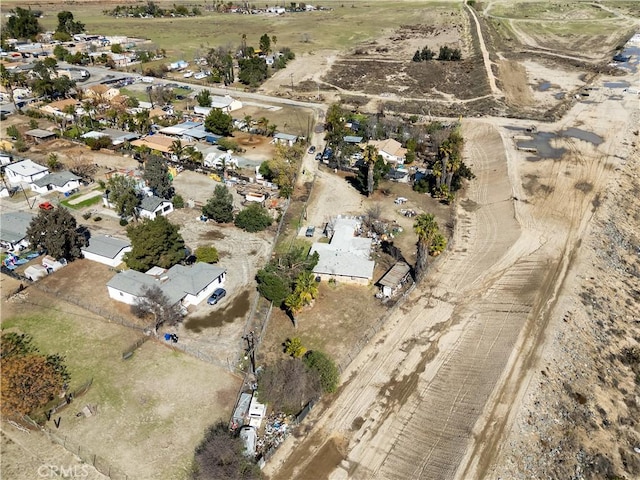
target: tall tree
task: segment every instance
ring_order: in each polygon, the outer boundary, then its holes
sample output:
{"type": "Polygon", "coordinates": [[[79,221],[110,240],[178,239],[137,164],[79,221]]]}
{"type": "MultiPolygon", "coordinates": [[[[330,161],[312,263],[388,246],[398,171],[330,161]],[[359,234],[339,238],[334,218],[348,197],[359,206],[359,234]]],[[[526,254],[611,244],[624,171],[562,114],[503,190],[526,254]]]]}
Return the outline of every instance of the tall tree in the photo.
{"type": "Polygon", "coordinates": [[[61,34],[66,36],[66,39],[70,39],[75,34],[81,33],[85,30],[85,25],[78,21],[74,21],[74,16],[72,12],[68,11],[62,11],[57,14],[58,24],[56,30],[56,34],[61,34]]]}
{"type": "Polygon", "coordinates": [[[365,149],[364,156],[364,160],[367,166],[367,196],[371,196],[374,191],[374,172],[375,164],[377,160],[378,156],[378,151],[376,147],[372,145],[368,145],[365,149]]]}
{"type": "Polygon", "coordinates": [[[57,259],[64,258],[71,261],[81,256],[81,247],[85,246],[86,241],[83,235],[77,231],[77,224],[75,219],[68,210],[62,207],[57,207],[52,210],[46,211],[41,211],[31,222],[27,230],[27,237],[32,247],[36,249],[42,249],[46,250],[48,254],[57,259]]]}
{"type": "Polygon", "coordinates": [[[259,47],[261,51],[264,55],[268,55],[271,51],[271,40],[269,36],[265,32],[260,38],[259,43],[259,47]]]}
{"type": "Polygon", "coordinates": [[[3,415],[10,416],[20,416],[31,413],[44,406],[50,401],[63,392],[65,383],[69,381],[70,376],[64,363],[64,358],[57,355],[42,355],[34,345],[30,336],[25,334],[5,333],[0,338],[0,366],[2,370],[1,383],[1,410],[3,415]]]}
{"type": "Polygon", "coordinates": [[[169,268],[183,259],[185,255],[184,241],[179,232],[179,227],[171,223],[162,215],[153,220],[147,220],[137,225],[130,225],[127,229],[127,234],[131,242],[132,250],[125,254],[124,261],[130,268],[140,271],[146,271],[155,265],[164,268],[169,268]]]}
{"type": "Polygon", "coordinates": [[[197,102],[200,107],[211,107],[211,94],[210,90],[206,89],[203,89],[197,94],[195,98],[197,102]]]}
{"type": "Polygon", "coordinates": [[[177,139],[173,141],[171,146],[169,147],[169,151],[175,156],[178,161],[181,159],[184,153],[184,147],[181,140],[177,139]]]}
{"type": "Polygon", "coordinates": [[[253,233],[261,231],[269,227],[272,223],[273,219],[267,210],[257,203],[251,203],[249,205],[236,215],[234,223],[237,227],[249,232],[253,233]]]}
{"type": "Polygon", "coordinates": [[[184,156],[187,160],[189,162],[201,165],[203,162],[203,154],[193,145],[189,145],[184,148],[183,153],[184,156]]]}
{"type": "Polygon", "coordinates": [[[205,130],[218,135],[226,136],[230,136],[233,130],[233,120],[231,116],[223,112],[221,109],[213,108],[205,119],[205,130]]]}
{"type": "Polygon", "coordinates": [[[212,197],[208,199],[207,203],[203,206],[202,211],[205,216],[219,223],[228,223],[233,221],[233,197],[228,188],[224,185],[217,185],[214,190],[212,197]]]}
{"type": "Polygon", "coordinates": [[[136,189],[137,183],[133,178],[122,175],[114,175],[108,180],[106,194],[108,199],[115,207],[117,213],[124,218],[137,215],[137,208],[140,204],[141,200],[136,189]]]}
{"type": "Polygon", "coordinates": [[[171,199],[174,194],[174,190],[166,163],[161,158],[155,157],[149,157],[145,163],[143,177],[148,187],[158,196],[167,199],[171,199]]]}
{"type": "Polygon", "coordinates": [[[418,236],[417,249],[417,256],[414,270],[415,270],[416,281],[419,282],[423,279],[426,272],[429,252],[434,240],[439,233],[439,228],[437,223],[433,214],[421,214],[416,217],[414,224],[414,230],[418,236]]]}
{"type": "Polygon", "coordinates": [[[39,23],[38,18],[40,15],[30,9],[24,9],[16,6],[12,16],[8,19],[4,29],[7,36],[12,38],[23,39],[27,38],[35,41],[36,36],[44,31],[39,23]]]}

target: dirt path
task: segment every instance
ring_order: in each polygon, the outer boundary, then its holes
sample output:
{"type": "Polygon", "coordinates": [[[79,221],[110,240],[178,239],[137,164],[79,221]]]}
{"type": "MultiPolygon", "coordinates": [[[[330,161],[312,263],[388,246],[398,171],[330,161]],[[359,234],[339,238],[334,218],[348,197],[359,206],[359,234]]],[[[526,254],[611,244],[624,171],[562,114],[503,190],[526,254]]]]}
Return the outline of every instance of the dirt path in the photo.
{"type": "Polygon", "coordinates": [[[491,90],[494,95],[502,95],[502,91],[497,87],[495,77],[492,70],[492,63],[489,57],[489,54],[484,39],[480,25],[475,9],[465,2],[465,7],[468,11],[473,19],[478,37],[479,43],[484,65],[491,90]]]}
{"type": "Polygon", "coordinates": [[[602,137],[600,146],[572,137],[558,137],[555,144],[568,150],[561,161],[529,161],[512,146],[513,131],[492,125],[524,126],[524,122],[504,120],[464,122],[463,133],[467,142],[467,154],[478,177],[471,185],[467,199],[458,207],[458,225],[451,251],[434,268],[425,287],[416,291],[406,306],[391,317],[386,329],[367,347],[344,375],[345,383],[340,394],[306,438],[287,444],[265,468],[272,478],[415,478],[461,478],[482,477],[485,467],[499,447],[510,406],[516,400],[553,307],[591,215],[591,203],[605,185],[629,121],[624,108],[631,108],[632,98],[624,103],[602,90],[590,103],[579,103],[559,124],[539,127],[555,132],[574,126],[602,137]]]}

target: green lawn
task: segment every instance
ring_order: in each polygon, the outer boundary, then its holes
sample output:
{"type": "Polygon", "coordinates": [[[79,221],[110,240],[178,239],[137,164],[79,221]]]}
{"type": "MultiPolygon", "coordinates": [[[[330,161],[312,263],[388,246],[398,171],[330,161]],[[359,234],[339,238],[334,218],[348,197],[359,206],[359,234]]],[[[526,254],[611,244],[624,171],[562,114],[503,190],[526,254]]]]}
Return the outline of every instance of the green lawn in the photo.
{"type": "Polygon", "coordinates": [[[103,196],[96,192],[96,196],[87,199],[78,203],[73,204],[69,202],[80,195],[76,195],[62,201],[61,200],[61,204],[68,208],[72,209],[77,210],[90,206],[100,203],[103,196]]]}

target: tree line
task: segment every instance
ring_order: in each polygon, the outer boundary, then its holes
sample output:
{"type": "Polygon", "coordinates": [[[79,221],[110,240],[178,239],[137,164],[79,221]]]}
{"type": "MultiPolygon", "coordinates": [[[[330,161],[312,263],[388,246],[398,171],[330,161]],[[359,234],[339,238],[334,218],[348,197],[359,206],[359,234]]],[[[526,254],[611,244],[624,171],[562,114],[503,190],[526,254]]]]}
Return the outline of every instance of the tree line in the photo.
{"type": "Polygon", "coordinates": [[[435,58],[440,61],[459,61],[463,58],[460,50],[456,48],[452,48],[447,46],[441,46],[437,58],[434,51],[432,51],[429,47],[425,46],[422,50],[416,50],[416,51],[412,59],[413,62],[419,62],[433,60],[431,59],[435,58]]]}

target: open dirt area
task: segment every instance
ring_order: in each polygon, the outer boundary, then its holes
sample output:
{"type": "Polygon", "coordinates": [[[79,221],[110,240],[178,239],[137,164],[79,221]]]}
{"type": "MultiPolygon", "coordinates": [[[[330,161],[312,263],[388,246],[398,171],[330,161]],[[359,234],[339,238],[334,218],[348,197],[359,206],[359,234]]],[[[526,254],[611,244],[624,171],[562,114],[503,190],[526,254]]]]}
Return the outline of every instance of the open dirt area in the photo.
{"type": "MultiPolygon", "coordinates": [[[[595,427],[589,423],[577,426],[570,442],[562,437],[578,416],[590,417],[574,405],[588,403],[591,395],[560,384],[566,373],[559,364],[552,364],[540,350],[553,326],[564,316],[557,305],[573,279],[584,238],[606,191],[625,188],[616,181],[622,168],[637,161],[637,96],[607,87],[616,77],[594,77],[593,90],[556,123],[534,124],[540,133],[531,137],[537,146],[538,155],[520,151],[514,138],[532,126],[532,120],[462,120],[466,157],[472,159],[477,177],[470,185],[465,199],[457,204],[457,222],[450,250],[434,264],[426,285],[414,291],[406,304],[390,316],[385,329],[363,350],[346,372],[339,396],[312,414],[310,425],[281,449],[265,469],[270,478],[486,478],[492,466],[507,477],[541,478],[559,471],[564,479],[574,470],[561,468],[562,459],[578,455],[571,465],[597,479],[601,473],[636,472],[632,449],[638,433],[626,419],[636,407],[632,396],[622,408],[622,429],[599,437],[601,441],[589,444],[585,438],[595,427]],[[549,387],[540,393],[529,377],[537,361],[555,372],[549,387]],[[626,438],[620,453],[607,448],[618,432],[626,438]],[[534,391],[525,411],[518,401],[528,385],[534,391]],[[511,431],[505,464],[499,454],[507,433],[511,431]],[[529,424],[527,437],[513,422],[516,417],[529,424]],[[530,441],[535,452],[556,449],[539,457],[529,451],[530,441]]],[[[561,343],[554,352],[571,364],[582,356],[569,352],[569,343],[561,343]]],[[[633,291],[626,290],[631,305],[638,306],[633,291]]],[[[635,238],[634,225],[625,238],[635,238]]],[[[591,404],[592,411],[609,409],[591,404]]],[[[577,377],[584,368],[574,365],[577,377]]],[[[621,402],[628,389],[617,394],[621,402]]],[[[528,64],[528,84],[533,84],[528,64]]],[[[550,78],[550,69],[540,73],[550,78]]],[[[586,351],[600,349],[597,343],[586,351]]],[[[592,270],[585,278],[596,278],[592,270]]]]}
{"type": "MultiPolygon", "coordinates": [[[[286,236],[307,224],[321,227],[332,214],[358,214],[379,202],[384,218],[397,221],[405,230],[395,241],[408,261],[414,261],[416,239],[411,220],[400,215],[392,200],[399,195],[409,198],[408,208],[434,213],[451,239],[447,251],[432,261],[427,279],[389,312],[373,298],[374,288],[321,285],[317,305],[301,313],[297,331],[282,312],[273,313],[261,355],[266,360],[280,356],[280,345],[288,336],[300,336],[305,344],[354,361],[344,368],[339,392],[321,401],[263,469],[271,480],[341,479],[632,478],[640,477],[640,396],[639,251],[639,152],[638,45],[632,62],[619,68],[610,64],[614,53],[640,26],[637,2],[559,3],[490,1],[470,6],[456,2],[424,6],[409,22],[406,17],[367,35],[360,33],[367,9],[359,3],[341,14],[353,22],[353,32],[339,31],[341,45],[313,40],[332,26],[330,15],[312,32],[309,48],[262,86],[260,92],[307,101],[336,101],[367,113],[417,115],[420,122],[460,120],[465,159],[477,176],[450,208],[396,185],[385,186],[390,193],[366,199],[340,173],[326,170],[306,154],[299,179],[300,197],[312,192],[306,208],[285,231],[286,236]],[[435,50],[443,44],[462,49],[463,61],[431,64],[410,61],[415,50],[427,46],[435,50]],[[360,351],[359,333],[387,314],[383,327],[360,351]]],[[[177,402],[179,379],[191,378],[169,361],[191,369],[192,356],[166,357],[166,346],[148,341],[134,356],[135,374],[118,362],[117,402],[103,413],[133,415],[131,433],[125,420],[106,422],[107,414],[77,421],[70,409],[63,421],[72,435],[89,436],[91,421],[111,436],[89,440],[88,445],[143,478],[152,478],[170,445],[171,425],[185,416],[177,402]],[[124,448],[137,441],[151,453],[146,456],[124,448]],[[150,379],[168,388],[166,396],[153,390],[150,379]],[[159,429],[155,440],[145,428],[154,421],[159,429]]],[[[220,306],[198,308],[177,331],[185,344],[225,365],[239,349],[243,320],[254,298],[254,275],[267,258],[271,233],[239,236],[234,228],[195,221],[197,208],[174,212],[189,246],[213,244],[222,252],[220,264],[229,270],[230,295],[220,306]]],[[[203,369],[189,385],[208,385],[212,390],[185,393],[190,408],[206,412],[207,420],[189,417],[179,444],[192,446],[198,432],[233,402],[226,383],[215,391],[203,369]],[[220,403],[201,408],[202,394],[220,403]]],[[[177,177],[176,188],[188,198],[202,202],[214,184],[207,177],[177,177]]],[[[182,472],[185,457],[175,454],[172,472],[182,472]]],[[[312,134],[310,143],[322,147],[322,134],[312,134]]],[[[291,117],[291,125],[304,126],[305,117],[291,117]]],[[[246,113],[261,116],[255,104],[246,113]]],[[[109,219],[100,228],[118,225],[109,219]]]]}

